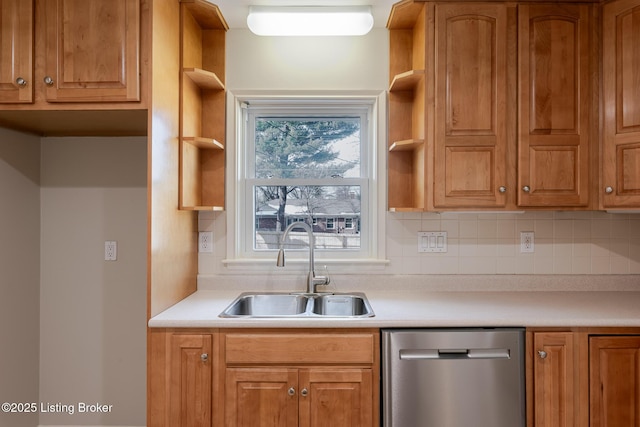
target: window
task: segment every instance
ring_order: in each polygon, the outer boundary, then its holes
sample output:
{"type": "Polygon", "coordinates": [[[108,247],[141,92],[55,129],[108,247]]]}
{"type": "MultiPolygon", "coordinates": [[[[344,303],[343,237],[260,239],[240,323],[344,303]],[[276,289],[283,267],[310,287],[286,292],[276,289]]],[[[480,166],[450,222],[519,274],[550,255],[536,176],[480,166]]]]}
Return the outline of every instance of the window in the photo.
{"type": "MultiPolygon", "coordinates": [[[[273,252],[278,250],[283,231],[291,223],[304,221],[313,228],[318,258],[329,258],[339,252],[346,258],[372,258],[374,236],[376,228],[375,219],[376,186],[373,177],[375,150],[373,116],[375,104],[373,99],[344,100],[340,99],[247,99],[239,100],[243,126],[239,127],[237,161],[237,211],[235,233],[238,238],[237,256],[241,258],[273,258],[273,252]]],[[[292,229],[286,248],[307,250],[307,237],[305,232],[292,229]]]]}

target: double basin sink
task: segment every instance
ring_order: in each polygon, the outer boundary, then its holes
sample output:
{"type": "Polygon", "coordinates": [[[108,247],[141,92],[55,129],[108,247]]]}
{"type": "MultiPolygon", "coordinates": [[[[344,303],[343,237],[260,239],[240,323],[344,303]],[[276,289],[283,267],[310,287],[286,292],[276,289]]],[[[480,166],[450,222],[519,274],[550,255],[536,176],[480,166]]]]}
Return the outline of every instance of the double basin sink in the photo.
{"type": "Polygon", "coordinates": [[[277,318],[281,317],[290,318],[314,317],[319,318],[327,317],[358,318],[373,317],[374,313],[364,293],[351,293],[347,294],[337,293],[321,293],[317,294],[297,293],[243,293],[230,304],[219,316],[234,318],[277,318]]]}

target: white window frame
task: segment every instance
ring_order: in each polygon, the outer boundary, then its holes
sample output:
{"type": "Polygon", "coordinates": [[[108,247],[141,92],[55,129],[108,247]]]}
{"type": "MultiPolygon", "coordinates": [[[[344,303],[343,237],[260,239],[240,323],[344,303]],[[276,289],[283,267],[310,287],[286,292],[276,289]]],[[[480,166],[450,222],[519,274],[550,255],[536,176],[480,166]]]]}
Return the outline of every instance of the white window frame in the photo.
{"type": "MultiPolygon", "coordinates": [[[[361,250],[345,251],[316,250],[316,261],[321,260],[325,265],[340,266],[340,272],[361,272],[358,266],[364,264],[382,267],[387,264],[384,247],[386,202],[386,174],[380,173],[386,165],[386,143],[379,140],[380,135],[386,135],[386,96],[384,92],[349,95],[288,94],[234,93],[227,91],[227,106],[228,131],[226,148],[227,166],[226,205],[227,257],[221,261],[228,269],[273,270],[275,251],[253,250],[254,216],[252,192],[247,190],[247,149],[244,139],[248,130],[245,111],[248,102],[250,106],[268,105],[295,106],[295,110],[312,105],[316,108],[335,109],[362,108],[366,106],[368,119],[365,123],[368,145],[363,154],[366,158],[362,159],[363,177],[367,180],[368,190],[361,188],[361,250]]],[[[287,258],[294,263],[308,261],[307,251],[291,251],[287,258]]]]}
{"type": "Polygon", "coordinates": [[[329,230],[335,230],[336,228],[336,222],[337,222],[336,218],[331,217],[327,217],[326,220],[326,229],[329,230]]]}

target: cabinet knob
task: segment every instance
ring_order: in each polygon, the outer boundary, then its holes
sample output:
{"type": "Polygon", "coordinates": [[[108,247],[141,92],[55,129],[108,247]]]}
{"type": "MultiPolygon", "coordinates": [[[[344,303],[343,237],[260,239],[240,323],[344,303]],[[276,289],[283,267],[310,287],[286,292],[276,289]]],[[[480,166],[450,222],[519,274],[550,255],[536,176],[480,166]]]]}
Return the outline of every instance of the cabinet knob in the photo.
{"type": "Polygon", "coordinates": [[[499,188],[499,192],[502,193],[506,193],[507,189],[505,186],[500,186],[499,188]]]}
{"type": "Polygon", "coordinates": [[[27,85],[27,81],[23,78],[22,77],[18,77],[16,80],[16,82],[18,85],[23,87],[27,85]]]}
{"type": "Polygon", "coordinates": [[[531,190],[529,186],[523,186],[522,190],[527,193],[529,193],[531,190]]]}
{"type": "Polygon", "coordinates": [[[308,396],[308,390],[305,388],[303,388],[301,392],[301,395],[304,397],[308,396]]]}
{"type": "Polygon", "coordinates": [[[538,354],[541,359],[545,359],[547,356],[547,352],[540,350],[539,352],[538,350],[538,354]]]}
{"type": "Polygon", "coordinates": [[[200,357],[203,362],[206,362],[208,359],[208,354],[206,353],[202,353],[200,357]]]}
{"type": "Polygon", "coordinates": [[[605,189],[605,193],[608,194],[614,193],[612,192],[614,191],[613,187],[609,186],[608,185],[605,189]]]}
{"type": "Polygon", "coordinates": [[[295,392],[296,394],[295,388],[292,387],[288,389],[288,395],[291,396],[295,395],[295,392]]]}
{"type": "Polygon", "coordinates": [[[45,76],[44,79],[45,84],[49,86],[53,85],[54,81],[52,77],[48,76],[45,76]]]}

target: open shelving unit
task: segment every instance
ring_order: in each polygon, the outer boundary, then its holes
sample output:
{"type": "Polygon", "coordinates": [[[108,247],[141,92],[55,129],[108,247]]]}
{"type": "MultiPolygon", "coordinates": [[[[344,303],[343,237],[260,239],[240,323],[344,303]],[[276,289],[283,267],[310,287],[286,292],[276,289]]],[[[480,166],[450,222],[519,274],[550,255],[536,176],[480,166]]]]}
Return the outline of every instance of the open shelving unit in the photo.
{"type": "Polygon", "coordinates": [[[225,38],[228,26],[217,6],[203,0],[181,0],[181,64],[182,74],[180,90],[180,133],[179,137],[180,153],[179,208],[185,210],[224,210],[225,202],[225,100],[226,96],[225,83],[225,38]]]}
{"type": "Polygon", "coordinates": [[[426,152],[425,148],[426,106],[426,35],[427,9],[424,2],[407,0],[394,5],[387,23],[390,40],[390,59],[388,159],[388,207],[390,211],[420,211],[425,209],[425,200],[426,196],[425,179],[426,152]]]}

